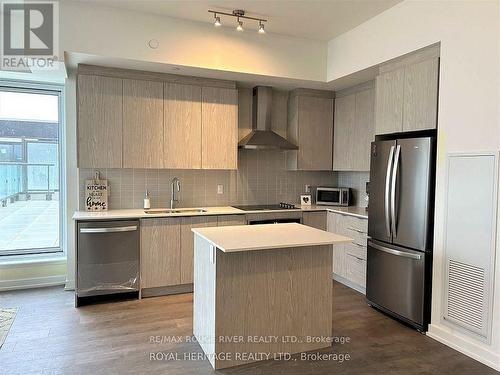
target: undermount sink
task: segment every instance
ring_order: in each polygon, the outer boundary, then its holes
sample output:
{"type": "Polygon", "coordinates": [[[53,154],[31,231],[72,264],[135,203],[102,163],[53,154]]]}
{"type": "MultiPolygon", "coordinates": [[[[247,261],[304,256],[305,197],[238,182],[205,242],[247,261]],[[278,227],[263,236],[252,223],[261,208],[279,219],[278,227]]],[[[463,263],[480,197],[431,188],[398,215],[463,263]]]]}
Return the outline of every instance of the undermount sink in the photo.
{"type": "Polygon", "coordinates": [[[147,214],[167,214],[186,213],[200,213],[207,212],[207,210],[199,208],[183,208],[175,209],[161,208],[159,209],[151,209],[145,210],[143,211],[147,214]]]}

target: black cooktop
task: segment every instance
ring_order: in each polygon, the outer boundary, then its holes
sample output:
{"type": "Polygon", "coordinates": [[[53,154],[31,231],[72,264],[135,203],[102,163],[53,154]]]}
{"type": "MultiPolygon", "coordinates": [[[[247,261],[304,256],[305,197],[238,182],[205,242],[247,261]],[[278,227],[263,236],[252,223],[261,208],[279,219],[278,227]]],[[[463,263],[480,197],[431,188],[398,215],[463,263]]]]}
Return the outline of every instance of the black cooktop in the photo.
{"type": "Polygon", "coordinates": [[[297,209],[294,204],[283,203],[279,203],[281,204],[267,205],[240,205],[232,206],[232,207],[245,211],[259,211],[274,210],[293,209],[297,209]]]}

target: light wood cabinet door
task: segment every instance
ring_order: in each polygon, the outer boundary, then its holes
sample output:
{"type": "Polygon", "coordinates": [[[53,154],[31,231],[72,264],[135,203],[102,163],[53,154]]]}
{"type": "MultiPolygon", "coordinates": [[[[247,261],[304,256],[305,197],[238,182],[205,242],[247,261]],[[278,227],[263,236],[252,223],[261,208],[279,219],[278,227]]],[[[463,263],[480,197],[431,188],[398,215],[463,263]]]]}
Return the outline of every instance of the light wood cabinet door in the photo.
{"type": "Polygon", "coordinates": [[[327,229],[327,212],[325,211],[320,211],[318,212],[303,212],[302,215],[302,224],[309,226],[326,231],[327,229]]]}
{"type": "Polygon", "coordinates": [[[78,75],[78,126],[78,168],[122,168],[122,109],[123,105],[122,96],[123,86],[122,79],[88,75],[78,75]]]}
{"type": "Polygon", "coordinates": [[[355,93],[355,130],[348,135],[349,138],[351,161],[350,169],[354,171],[370,171],[370,166],[371,143],[374,139],[375,134],[374,121],[374,112],[375,96],[374,89],[369,89],[355,93]]]}
{"type": "MultiPolygon", "coordinates": [[[[344,244],[333,245],[333,273],[339,276],[344,277],[346,276],[346,253],[344,244]]],[[[342,224],[342,215],[330,212],[327,212],[327,228],[329,232],[337,234],[344,235],[343,230],[341,230],[342,224]]]]}
{"type": "Polygon", "coordinates": [[[164,158],[164,167],[174,169],[199,169],[202,165],[202,120],[201,87],[192,85],[168,83],[164,83],[164,132],[163,136],[164,158]]]}
{"type": "Polygon", "coordinates": [[[352,165],[353,151],[351,147],[353,142],[351,138],[360,136],[356,131],[355,127],[356,111],[356,94],[352,94],[343,97],[335,98],[335,105],[334,131],[333,142],[333,170],[352,170],[352,165]]]}
{"type": "Polygon", "coordinates": [[[246,219],[245,215],[221,215],[217,217],[217,225],[220,226],[225,226],[242,225],[246,225],[246,219]]]}
{"type": "Polygon", "coordinates": [[[357,256],[347,253],[345,256],[345,268],[346,272],[344,277],[352,283],[358,286],[364,291],[366,287],[366,260],[362,259],[361,257],[357,256]]]}
{"type": "Polygon", "coordinates": [[[332,170],[332,150],[333,128],[333,99],[302,96],[298,98],[298,119],[299,123],[298,130],[298,154],[297,169],[304,170],[332,170]]]}
{"type": "Polygon", "coordinates": [[[385,134],[398,132],[402,131],[403,108],[404,88],[404,67],[383,73],[376,77],[376,94],[375,117],[375,124],[376,134],[385,134]]]}
{"type": "Polygon", "coordinates": [[[369,88],[347,95],[339,97],[335,99],[334,140],[333,153],[333,170],[340,171],[369,171],[370,167],[370,153],[371,143],[374,139],[374,88],[369,88]]]}
{"type": "Polygon", "coordinates": [[[194,233],[190,230],[193,228],[212,227],[217,226],[217,216],[199,216],[197,217],[183,217],[181,220],[181,248],[180,271],[180,284],[186,284],[193,283],[194,267],[194,233]]]}
{"type": "Polygon", "coordinates": [[[141,221],[141,288],[148,288],[178,285],[181,283],[181,255],[180,251],[181,243],[181,218],[160,218],[158,219],[145,219],[141,221]]]}
{"type": "Polygon", "coordinates": [[[238,127],[238,98],[236,89],[208,87],[202,87],[202,94],[202,168],[207,169],[237,169],[238,127]]]}
{"type": "Polygon", "coordinates": [[[439,57],[434,58],[410,65],[405,68],[403,120],[403,131],[412,131],[436,128],[437,120],[438,84],[439,57]]]}
{"type": "Polygon", "coordinates": [[[159,82],[125,79],[123,85],[123,168],[163,168],[163,84],[159,82]]]}

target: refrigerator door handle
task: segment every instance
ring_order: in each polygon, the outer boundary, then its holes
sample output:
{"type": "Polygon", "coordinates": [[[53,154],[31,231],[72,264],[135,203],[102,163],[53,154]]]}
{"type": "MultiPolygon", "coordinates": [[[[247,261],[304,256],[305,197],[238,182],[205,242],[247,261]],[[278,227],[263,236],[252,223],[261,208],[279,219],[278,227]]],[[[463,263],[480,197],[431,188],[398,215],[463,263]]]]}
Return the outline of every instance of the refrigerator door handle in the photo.
{"type": "Polygon", "coordinates": [[[385,224],[387,236],[391,237],[390,209],[389,207],[390,205],[390,190],[391,172],[393,160],[395,146],[391,146],[388,159],[386,172],[385,185],[384,209],[385,217],[385,224]]]}
{"type": "Polygon", "coordinates": [[[396,211],[396,187],[398,170],[399,166],[399,162],[401,150],[401,146],[397,144],[394,160],[392,175],[391,188],[391,217],[392,233],[395,237],[396,233],[396,226],[397,222],[396,211]]]}
{"type": "Polygon", "coordinates": [[[410,253],[405,252],[385,247],[379,245],[369,241],[368,245],[373,248],[390,254],[398,256],[412,259],[416,260],[420,260],[421,259],[421,255],[410,253]]]}

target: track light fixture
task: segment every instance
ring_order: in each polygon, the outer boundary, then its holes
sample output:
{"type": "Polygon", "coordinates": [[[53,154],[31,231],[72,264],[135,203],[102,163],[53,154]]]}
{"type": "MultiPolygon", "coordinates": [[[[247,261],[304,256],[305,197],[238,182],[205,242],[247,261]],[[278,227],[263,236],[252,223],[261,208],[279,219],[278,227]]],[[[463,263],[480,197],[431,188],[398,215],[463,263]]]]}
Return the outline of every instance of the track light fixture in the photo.
{"type": "Polygon", "coordinates": [[[243,22],[241,21],[240,20],[238,16],[238,24],[236,28],[237,31],[244,31],[243,26],[243,22]]]}
{"type": "Polygon", "coordinates": [[[219,27],[222,25],[220,19],[219,15],[218,17],[216,12],[215,14],[214,12],[214,26],[219,27]]]}
{"type": "Polygon", "coordinates": [[[264,25],[261,20],[260,22],[259,20],[259,26],[258,33],[263,34],[267,33],[265,31],[264,25]]]}
{"type": "Polygon", "coordinates": [[[232,13],[221,12],[221,11],[208,10],[208,12],[214,14],[214,26],[219,28],[222,24],[220,19],[220,15],[234,17],[237,19],[237,23],[236,30],[239,31],[244,31],[243,25],[243,21],[240,19],[247,19],[257,21],[259,22],[258,27],[258,33],[262,34],[266,33],[264,24],[268,20],[246,16],[244,10],[237,9],[232,11],[232,13]]]}

